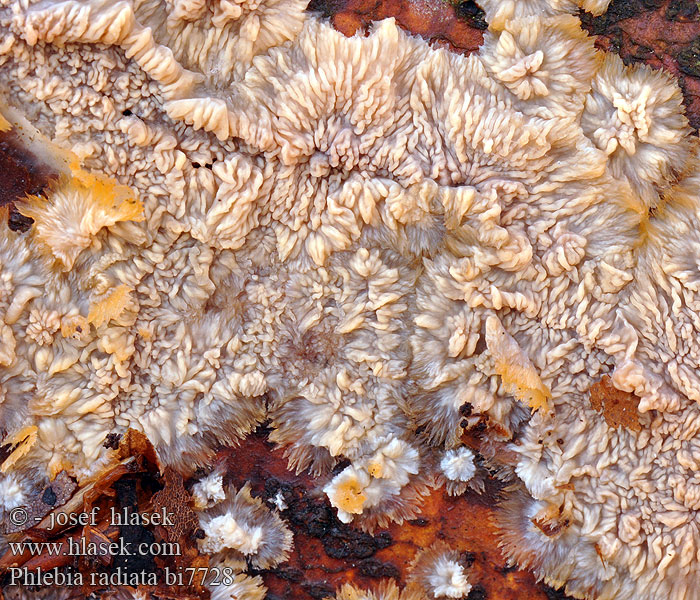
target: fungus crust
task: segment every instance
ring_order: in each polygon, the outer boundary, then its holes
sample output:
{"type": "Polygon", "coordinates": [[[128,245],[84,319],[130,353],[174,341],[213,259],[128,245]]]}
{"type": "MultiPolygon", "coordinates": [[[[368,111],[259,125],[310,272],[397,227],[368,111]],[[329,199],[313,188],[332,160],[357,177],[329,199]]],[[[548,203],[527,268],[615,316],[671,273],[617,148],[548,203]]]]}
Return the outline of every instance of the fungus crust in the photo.
{"type": "MultiPolygon", "coordinates": [[[[270,441],[283,447],[293,471],[309,471],[341,520],[368,530],[415,517],[430,488],[443,484],[451,494],[482,490],[491,466],[497,469],[504,495],[496,522],[507,559],[579,598],[606,600],[698,599],[700,536],[695,523],[700,504],[700,319],[700,181],[697,143],[682,112],[682,92],[669,75],[601,54],[579,26],[578,9],[603,13],[606,0],[482,0],[489,28],[478,54],[459,56],[405,34],[392,18],[374,24],[367,36],[345,37],[297,0],[178,2],[156,0],[6,1],[0,7],[0,121],[58,180],[17,204],[35,222],[25,234],[0,223],[0,431],[13,432],[0,483],[16,497],[64,469],[80,482],[89,481],[110,460],[104,437],[134,429],[150,440],[160,462],[188,478],[200,467],[211,474],[193,487],[206,540],[200,545],[215,564],[235,565],[236,578],[226,593],[263,597],[263,585],[243,570],[277,565],[288,556],[292,536],[281,518],[243,487],[229,486],[211,464],[221,446],[235,444],[264,422],[270,424],[270,441]],[[636,425],[623,419],[589,390],[604,379],[635,405],[636,425]],[[474,432],[482,441],[477,455],[461,443],[474,432]]],[[[348,584],[336,597],[410,599],[423,592],[388,584],[368,593],[348,584]]],[[[442,590],[456,595],[470,584],[454,559],[438,568],[442,590]]]]}

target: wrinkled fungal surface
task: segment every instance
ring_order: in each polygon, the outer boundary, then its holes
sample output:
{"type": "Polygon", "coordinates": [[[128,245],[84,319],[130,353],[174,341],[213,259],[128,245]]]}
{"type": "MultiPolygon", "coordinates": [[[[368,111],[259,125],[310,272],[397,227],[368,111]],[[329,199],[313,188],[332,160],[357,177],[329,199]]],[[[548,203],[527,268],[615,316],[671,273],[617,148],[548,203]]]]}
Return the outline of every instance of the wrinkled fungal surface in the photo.
{"type": "MultiPolygon", "coordinates": [[[[34,222],[26,233],[0,224],[0,423],[3,434],[1,515],[24,502],[62,471],[85,485],[112,461],[104,438],[132,429],[144,432],[163,463],[190,477],[198,466],[208,474],[193,489],[204,536],[199,549],[238,573],[229,587],[212,590],[212,598],[264,598],[261,578],[243,571],[284,561],[293,537],[278,515],[243,488],[225,487],[210,463],[219,446],[234,444],[266,421],[294,470],[310,472],[342,521],[369,530],[416,517],[432,486],[445,485],[450,493],[482,489],[486,470],[506,483],[496,525],[508,560],[578,598],[609,600],[696,599],[700,538],[695,517],[700,506],[699,363],[700,210],[697,147],[683,112],[680,91],[670,75],[597,51],[579,23],[578,11],[605,12],[607,0],[482,0],[488,27],[480,51],[465,58],[403,33],[391,18],[374,24],[367,36],[345,37],[298,0],[63,0],[1,0],[0,5],[0,129],[11,131],[55,176],[15,207],[34,222]],[[601,382],[625,394],[624,419],[589,390],[601,382]],[[463,446],[464,431],[479,428],[484,442],[477,457],[463,446]]],[[[368,593],[347,585],[336,598],[421,598],[427,588],[453,598],[471,585],[449,547],[442,558],[421,561],[417,587],[386,584],[368,593]]]]}

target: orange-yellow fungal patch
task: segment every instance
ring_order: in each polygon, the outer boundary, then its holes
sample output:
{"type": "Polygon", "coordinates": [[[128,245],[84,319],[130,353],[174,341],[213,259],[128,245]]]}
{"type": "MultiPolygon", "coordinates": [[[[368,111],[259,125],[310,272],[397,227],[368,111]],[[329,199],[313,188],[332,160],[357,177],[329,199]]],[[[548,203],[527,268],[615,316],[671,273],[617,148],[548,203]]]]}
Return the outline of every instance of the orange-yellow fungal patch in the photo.
{"type": "Polygon", "coordinates": [[[117,319],[124,311],[131,301],[131,294],[133,290],[129,285],[121,284],[106,294],[97,302],[90,306],[89,314],[86,320],[97,328],[113,319],[117,319]]]}
{"type": "Polygon", "coordinates": [[[37,440],[38,432],[38,428],[34,425],[30,425],[24,427],[4,440],[1,444],[15,447],[11,453],[0,466],[0,472],[4,473],[8,472],[13,465],[20,459],[28,453],[37,440]]]}

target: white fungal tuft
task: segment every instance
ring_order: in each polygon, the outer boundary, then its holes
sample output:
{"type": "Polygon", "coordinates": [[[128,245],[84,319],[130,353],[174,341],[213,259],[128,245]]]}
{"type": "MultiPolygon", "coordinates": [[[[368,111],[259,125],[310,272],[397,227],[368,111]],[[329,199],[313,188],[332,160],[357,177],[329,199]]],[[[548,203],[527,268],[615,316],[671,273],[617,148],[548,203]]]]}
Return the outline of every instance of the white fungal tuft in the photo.
{"type": "Polygon", "coordinates": [[[280,517],[265,506],[262,501],[250,495],[250,488],[248,483],[237,492],[231,486],[227,490],[227,499],[208,509],[198,513],[201,527],[205,535],[199,542],[199,546],[202,551],[211,554],[222,553],[221,560],[228,554],[231,558],[244,557],[255,567],[261,569],[268,568],[286,560],[292,544],[292,533],[280,517]]]}
{"type": "MultiPolygon", "coordinates": [[[[295,471],[311,471],[342,519],[367,530],[415,517],[430,487],[443,482],[450,494],[483,487],[483,476],[462,444],[464,429],[481,427],[482,459],[512,477],[499,519],[504,549],[512,560],[577,597],[623,600],[698,599],[700,444],[700,173],[697,144],[682,110],[682,92],[669,75],[598,52],[578,21],[578,9],[601,13],[608,0],[481,0],[490,26],[478,54],[452,55],[402,31],[392,18],[374,24],[366,36],[345,37],[299,0],[4,0],[0,4],[0,128],[53,175],[52,184],[16,205],[34,224],[22,235],[7,227],[7,208],[0,213],[0,425],[8,455],[0,465],[7,504],[21,498],[21,474],[32,468],[48,479],[63,470],[87,480],[105,464],[104,436],[134,428],[146,433],[163,463],[191,476],[199,466],[210,472],[218,448],[237,443],[265,421],[295,471]],[[616,393],[635,396],[630,406],[590,405],[589,389],[605,376],[616,393]],[[618,407],[638,427],[610,427],[608,412],[618,407]]],[[[193,488],[204,532],[203,549],[238,567],[245,561],[262,570],[287,558],[292,533],[265,503],[211,475],[193,488]]],[[[450,557],[429,587],[448,595],[468,586],[450,557]]],[[[413,593],[386,586],[375,594],[348,586],[338,598],[403,598],[413,593]]],[[[240,580],[251,598],[261,595],[255,582],[240,580]]]]}
{"type": "Polygon", "coordinates": [[[467,571],[460,561],[459,553],[451,549],[443,542],[437,542],[430,547],[419,552],[411,564],[409,580],[419,587],[428,598],[461,598],[466,597],[472,587],[468,580],[467,571]]]}
{"type": "Polygon", "coordinates": [[[476,467],[474,463],[474,454],[469,448],[461,447],[456,449],[448,450],[444,455],[440,462],[440,467],[445,477],[451,481],[460,482],[466,482],[472,479],[476,472],[476,467]]]}

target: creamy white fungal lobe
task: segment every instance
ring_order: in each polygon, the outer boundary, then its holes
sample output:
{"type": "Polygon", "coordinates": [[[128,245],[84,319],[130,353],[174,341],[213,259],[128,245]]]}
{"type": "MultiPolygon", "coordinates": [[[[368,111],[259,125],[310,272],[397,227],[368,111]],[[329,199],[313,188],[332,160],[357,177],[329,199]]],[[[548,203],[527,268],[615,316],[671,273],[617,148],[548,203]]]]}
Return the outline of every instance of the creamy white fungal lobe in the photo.
{"type": "Polygon", "coordinates": [[[8,519],[10,512],[15,508],[26,505],[38,490],[34,489],[28,480],[10,471],[7,475],[0,476],[0,519],[4,522],[8,519]]]}
{"type": "Polygon", "coordinates": [[[462,448],[448,450],[445,454],[440,462],[440,467],[445,477],[453,481],[467,482],[473,477],[476,472],[476,467],[474,463],[474,454],[468,447],[460,447],[462,448]]]}
{"type": "Polygon", "coordinates": [[[443,559],[436,561],[434,568],[434,572],[427,580],[434,598],[461,598],[468,594],[472,587],[465,576],[463,567],[458,563],[452,560],[443,559]]]}
{"type": "Polygon", "coordinates": [[[390,520],[399,521],[417,517],[420,497],[428,494],[428,486],[433,480],[419,474],[421,464],[419,452],[415,448],[400,440],[395,439],[382,446],[372,454],[359,459],[336,475],[323,489],[333,506],[337,509],[339,520],[350,524],[356,515],[363,515],[363,520],[360,524],[365,528],[372,529],[375,525],[386,526],[390,520]]]}
{"type": "Polygon", "coordinates": [[[466,447],[463,446],[450,449],[443,453],[440,459],[436,477],[438,483],[444,486],[447,491],[450,495],[460,495],[470,488],[478,492],[482,492],[484,488],[484,478],[477,475],[477,466],[475,462],[475,456],[473,451],[466,447]]]}
{"type": "Polygon", "coordinates": [[[199,510],[208,508],[220,502],[226,498],[226,494],[223,485],[223,474],[217,470],[211,471],[211,473],[197,481],[193,486],[191,492],[194,503],[194,507],[199,510]]]}
{"type": "Polygon", "coordinates": [[[419,552],[415,558],[410,568],[409,581],[415,585],[424,593],[426,598],[463,598],[468,595],[472,587],[468,580],[466,569],[460,562],[459,553],[443,542],[438,542],[419,552]]]}
{"type": "Polygon", "coordinates": [[[408,587],[401,590],[392,579],[381,583],[374,589],[370,590],[359,588],[351,584],[345,584],[338,590],[334,598],[328,598],[324,600],[423,600],[426,598],[419,589],[412,587],[408,587]]]}
{"type": "Polygon", "coordinates": [[[292,533],[278,515],[265,506],[261,500],[250,495],[250,488],[248,484],[237,491],[230,486],[227,490],[225,500],[206,510],[198,512],[201,528],[205,535],[198,543],[201,551],[211,554],[221,553],[218,560],[225,560],[227,554],[231,559],[244,558],[255,568],[264,569],[274,566],[287,559],[292,543],[292,533]]]}
{"type": "MultiPolygon", "coordinates": [[[[700,211],[697,146],[682,112],[680,91],[670,76],[597,52],[575,16],[579,8],[602,13],[606,0],[483,0],[490,27],[480,52],[464,58],[401,32],[392,19],[375,24],[369,36],[346,38],[296,0],[186,2],[86,0],[0,0],[1,128],[11,128],[61,175],[43,195],[18,204],[35,222],[26,235],[0,228],[0,425],[11,453],[0,466],[20,487],[34,466],[51,476],[63,470],[85,480],[103,463],[105,435],[135,427],[148,435],[163,462],[185,471],[208,464],[217,445],[235,443],[267,418],[272,440],[286,448],[291,468],[313,472],[342,519],[367,528],[416,515],[428,487],[450,476],[438,457],[460,451],[462,427],[485,423],[491,449],[506,447],[517,489],[502,508],[504,549],[513,561],[576,597],[606,600],[698,599],[700,488],[700,350],[697,345],[700,304],[700,211]],[[607,374],[616,388],[637,395],[641,431],[611,427],[589,403],[588,389],[607,374]],[[331,471],[340,459],[350,462],[339,474],[331,471]]],[[[205,511],[208,551],[234,553],[265,564],[285,555],[286,537],[274,514],[265,512],[243,489],[205,511]]],[[[216,481],[202,483],[200,506],[217,500],[216,481]]]]}
{"type": "Polygon", "coordinates": [[[210,593],[210,600],[264,600],[268,589],[263,585],[263,579],[259,576],[251,576],[244,573],[239,573],[230,578],[233,580],[229,582],[229,576],[227,575],[215,585],[206,586],[210,593]]]}

